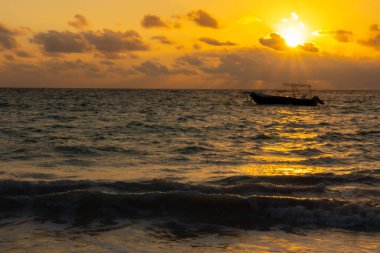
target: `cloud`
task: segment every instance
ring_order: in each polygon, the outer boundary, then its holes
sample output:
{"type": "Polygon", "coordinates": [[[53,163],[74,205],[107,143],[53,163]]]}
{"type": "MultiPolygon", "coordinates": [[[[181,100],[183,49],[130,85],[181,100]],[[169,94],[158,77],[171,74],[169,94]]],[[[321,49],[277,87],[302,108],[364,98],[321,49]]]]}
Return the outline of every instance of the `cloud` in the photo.
{"type": "Polygon", "coordinates": [[[269,38],[260,38],[259,40],[260,44],[271,48],[275,50],[285,50],[289,47],[287,47],[285,39],[280,36],[279,34],[275,33],[271,33],[269,36],[269,38]]]}
{"type": "Polygon", "coordinates": [[[76,18],[72,21],[69,21],[68,24],[73,27],[79,29],[83,29],[89,26],[89,24],[87,20],[84,16],[80,14],[76,14],[74,17],[76,18]]]}
{"type": "Polygon", "coordinates": [[[235,46],[238,44],[229,41],[223,42],[221,42],[215,39],[206,37],[202,37],[204,38],[200,38],[199,40],[207,44],[215,46],[235,46]]]}
{"type": "Polygon", "coordinates": [[[193,45],[193,49],[196,50],[201,50],[202,49],[201,45],[200,45],[196,43],[193,45]]]}
{"type": "Polygon", "coordinates": [[[133,69],[137,71],[146,75],[156,76],[159,75],[167,75],[170,73],[168,68],[166,66],[156,62],[151,61],[147,61],[137,66],[134,66],[133,69]]]}
{"type": "Polygon", "coordinates": [[[0,74],[2,77],[0,80],[0,86],[11,87],[82,87],[95,85],[104,84],[107,79],[107,75],[111,73],[104,74],[106,73],[100,69],[98,65],[80,60],[66,61],[68,60],[62,61],[56,58],[55,59],[36,63],[19,63],[18,61],[12,62],[2,66],[0,64],[0,74]]]}
{"type": "Polygon", "coordinates": [[[176,44],[175,43],[167,38],[168,37],[162,36],[155,36],[151,37],[152,40],[156,40],[163,44],[170,45],[176,44]]]}
{"type": "Polygon", "coordinates": [[[378,24],[374,24],[369,27],[370,31],[375,32],[380,32],[380,28],[379,28],[378,24]]]}
{"type": "Polygon", "coordinates": [[[128,62],[118,62],[113,65],[111,61],[95,62],[79,60],[64,60],[60,58],[33,64],[22,64],[17,61],[3,61],[0,65],[0,86],[15,87],[29,86],[38,87],[87,87],[116,87],[185,88],[238,88],[242,89],[261,88],[280,88],[283,82],[298,82],[309,81],[320,85],[313,88],[350,89],[377,89],[380,82],[380,63],[377,58],[357,58],[321,54],[312,54],[300,51],[296,55],[292,50],[288,53],[280,52],[261,47],[257,48],[236,49],[204,52],[196,52],[192,54],[186,54],[176,59],[173,65],[167,65],[157,60],[146,61],[135,66],[129,67],[128,62]]]}
{"type": "Polygon", "coordinates": [[[107,60],[103,60],[99,62],[101,63],[100,64],[104,65],[111,66],[115,65],[115,63],[111,61],[107,60]]]}
{"type": "Polygon", "coordinates": [[[357,41],[361,44],[365,46],[370,47],[378,51],[380,51],[380,30],[378,25],[376,24],[374,24],[369,27],[370,33],[369,37],[365,39],[357,41]]]}
{"type": "Polygon", "coordinates": [[[31,54],[27,52],[22,50],[19,50],[15,52],[18,57],[27,58],[32,57],[32,56],[31,54]]]}
{"type": "Polygon", "coordinates": [[[337,30],[332,34],[334,34],[334,38],[338,41],[344,43],[350,42],[352,39],[353,33],[350,31],[341,30],[337,30]]]}
{"type": "Polygon", "coordinates": [[[343,30],[339,29],[341,30],[329,31],[322,31],[318,33],[324,35],[329,35],[333,37],[333,38],[339,42],[346,43],[352,41],[353,33],[350,31],[343,30]]]}
{"type": "Polygon", "coordinates": [[[296,57],[292,54],[285,54],[263,48],[257,48],[253,49],[242,49],[229,52],[222,51],[212,54],[213,53],[202,54],[209,59],[208,64],[200,66],[199,69],[209,76],[201,78],[204,80],[217,83],[220,88],[255,88],[258,82],[263,83],[265,88],[279,88],[283,82],[300,82],[309,81],[321,85],[313,88],[353,89],[357,88],[364,89],[377,89],[380,82],[380,62],[376,59],[361,58],[362,59],[339,56],[316,54],[311,54],[300,52],[296,57]]]}
{"type": "Polygon", "coordinates": [[[77,60],[71,61],[67,60],[63,61],[53,60],[41,63],[43,64],[43,68],[49,73],[62,73],[66,75],[70,72],[75,74],[79,73],[86,76],[93,77],[100,75],[100,70],[98,66],[96,64],[92,63],[85,62],[81,60],[77,60]]]}
{"type": "Polygon", "coordinates": [[[137,32],[132,30],[124,32],[116,32],[108,29],[104,29],[103,31],[94,32],[92,31],[83,33],[85,39],[99,51],[105,53],[117,53],[127,51],[145,51],[149,49],[149,48],[142,40],[141,36],[137,32]]]}
{"type": "Polygon", "coordinates": [[[169,27],[165,22],[161,20],[161,18],[155,15],[145,15],[142,20],[141,25],[145,28],[169,28],[169,27]]]}
{"type": "Polygon", "coordinates": [[[184,75],[192,75],[196,74],[196,72],[192,70],[182,68],[178,68],[170,69],[166,66],[157,62],[151,61],[146,61],[137,66],[133,66],[133,70],[141,73],[147,76],[151,76],[172,75],[179,75],[177,74],[184,75]]]}
{"type": "Polygon", "coordinates": [[[187,16],[190,20],[194,22],[198,25],[203,27],[207,27],[216,29],[219,28],[218,22],[216,19],[206,12],[202,10],[196,10],[198,11],[193,11],[187,14],[187,16]]]}
{"type": "Polygon", "coordinates": [[[0,48],[9,49],[13,49],[17,47],[17,43],[15,37],[17,34],[17,32],[1,24],[0,25],[0,48]]]}
{"type": "Polygon", "coordinates": [[[42,45],[45,52],[50,53],[81,53],[87,51],[88,49],[86,42],[83,36],[80,34],[67,31],[61,32],[53,30],[49,30],[48,32],[37,33],[30,41],[37,44],[42,45]]]}
{"type": "Polygon", "coordinates": [[[304,43],[303,45],[299,45],[297,48],[310,52],[316,53],[319,52],[319,48],[317,47],[312,43],[304,43]]]}
{"type": "Polygon", "coordinates": [[[194,55],[184,55],[186,56],[182,56],[176,59],[176,63],[180,65],[184,65],[199,66],[203,65],[204,63],[198,56],[194,55]]]}

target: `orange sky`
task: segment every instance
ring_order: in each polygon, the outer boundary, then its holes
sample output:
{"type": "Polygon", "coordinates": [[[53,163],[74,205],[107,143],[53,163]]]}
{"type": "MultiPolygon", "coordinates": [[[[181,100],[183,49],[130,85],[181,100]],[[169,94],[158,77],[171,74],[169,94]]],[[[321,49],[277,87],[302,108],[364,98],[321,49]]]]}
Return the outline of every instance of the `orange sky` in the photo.
{"type": "Polygon", "coordinates": [[[380,89],[380,18],[378,14],[380,2],[372,0],[354,1],[331,0],[309,1],[266,1],[238,0],[232,1],[143,0],[139,1],[125,0],[66,0],[61,2],[42,0],[0,0],[0,87],[102,87],[155,88],[279,88],[283,82],[310,82],[317,88],[342,89],[380,89]]]}

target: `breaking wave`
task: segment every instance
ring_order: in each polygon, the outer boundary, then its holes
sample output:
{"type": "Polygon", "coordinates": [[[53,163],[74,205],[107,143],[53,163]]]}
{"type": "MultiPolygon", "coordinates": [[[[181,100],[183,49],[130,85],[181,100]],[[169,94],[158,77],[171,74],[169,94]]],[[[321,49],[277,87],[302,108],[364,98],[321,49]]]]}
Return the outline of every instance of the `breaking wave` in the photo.
{"type": "Polygon", "coordinates": [[[202,223],[240,228],[251,229],[281,225],[323,227],[380,231],[380,205],[375,203],[360,203],[322,198],[310,198],[291,196],[291,194],[299,192],[315,192],[321,194],[325,191],[325,187],[320,185],[308,186],[277,185],[260,183],[246,183],[229,186],[194,185],[185,183],[172,182],[157,179],[148,181],[136,182],[103,182],[81,181],[26,182],[8,180],[1,182],[0,195],[1,217],[18,216],[31,216],[41,219],[46,219],[56,222],[64,222],[81,225],[99,221],[109,222],[121,219],[148,219],[152,218],[169,219],[175,219],[188,223],[202,223]]]}

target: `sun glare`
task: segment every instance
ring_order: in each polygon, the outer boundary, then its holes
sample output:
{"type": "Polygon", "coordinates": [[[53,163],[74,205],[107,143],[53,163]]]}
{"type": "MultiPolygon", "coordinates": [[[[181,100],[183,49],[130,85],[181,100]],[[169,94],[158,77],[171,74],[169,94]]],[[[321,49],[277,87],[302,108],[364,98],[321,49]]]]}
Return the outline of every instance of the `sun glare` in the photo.
{"type": "Polygon", "coordinates": [[[286,18],[282,19],[280,25],[278,25],[278,33],[284,38],[287,45],[291,47],[295,47],[299,45],[304,44],[306,39],[306,33],[307,29],[303,22],[299,20],[299,16],[295,13],[293,11],[290,18],[286,18]]]}

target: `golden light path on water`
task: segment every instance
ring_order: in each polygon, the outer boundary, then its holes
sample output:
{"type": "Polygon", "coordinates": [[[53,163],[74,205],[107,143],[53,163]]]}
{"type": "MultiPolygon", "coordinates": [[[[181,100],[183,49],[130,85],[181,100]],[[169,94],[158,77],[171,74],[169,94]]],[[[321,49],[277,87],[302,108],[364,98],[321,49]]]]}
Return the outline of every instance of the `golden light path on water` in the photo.
{"type": "MultiPolygon", "coordinates": [[[[297,125],[306,122],[313,122],[316,116],[312,114],[299,114],[294,112],[294,108],[279,109],[278,114],[284,116],[277,120],[278,126],[273,126],[272,131],[264,133],[268,135],[275,134],[281,138],[281,141],[273,143],[265,143],[260,149],[260,154],[251,156],[252,164],[240,166],[236,168],[236,172],[254,176],[296,175],[327,173],[331,172],[331,167],[327,166],[309,165],[302,164],[304,161],[305,163],[311,158],[307,156],[294,154],[298,152],[306,152],[309,150],[317,149],[324,144],[314,140],[321,134],[304,127],[289,127],[289,124],[297,125]]],[[[314,159],[327,159],[335,156],[332,154],[314,154],[310,156],[314,159]]],[[[343,174],[347,173],[343,167],[338,167],[334,166],[334,173],[343,174]]]]}

